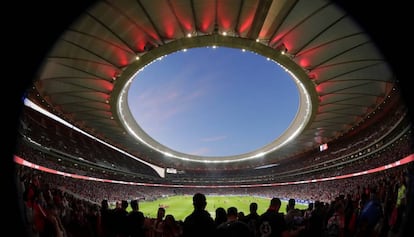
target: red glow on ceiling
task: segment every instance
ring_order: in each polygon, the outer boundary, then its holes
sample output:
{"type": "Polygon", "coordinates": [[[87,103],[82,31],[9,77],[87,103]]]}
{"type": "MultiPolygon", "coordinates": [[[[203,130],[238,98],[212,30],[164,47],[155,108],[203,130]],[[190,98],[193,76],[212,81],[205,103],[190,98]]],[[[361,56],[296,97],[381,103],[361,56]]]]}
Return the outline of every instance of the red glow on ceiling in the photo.
{"type": "Polygon", "coordinates": [[[148,40],[148,35],[144,32],[138,27],[133,27],[129,26],[125,28],[127,28],[129,29],[128,33],[129,34],[124,36],[126,42],[130,42],[130,45],[126,46],[122,46],[125,47],[131,48],[130,50],[134,51],[135,52],[140,52],[144,50],[144,47],[146,43],[148,40]]]}
{"type": "Polygon", "coordinates": [[[240,22],[239,28],[238,30],[240,33],[241,34],[245,33],[250,29],[254,18],[254,14],[252,12],[248,17],[247,16],[245,20],[240,22]]]}
{"type": "Polygon", "coordinates": [[[109,68],[104,71],[104,72],[106,76],[105,76],[106,78],[114,80],[112,79],[114,79],[120,75],[118,69],[114,68],[109,68]]]}
{"type": "Polygon", "coordinates": [[[304,51],[299,52],[301,53],[296,54],[296,58],[299,60],[305,60],[309,62],[311,61],[315,61],[317,57],[318,58],[320,59],[318,60],[322,60],[319,58],[321,57],[322,47],[316,47],[318,48],[314,48],[304,51]]]}
{"type": "Polygon", "coordinates": [[[203,32],[207,32],[214,27],[214,23],[216,15],[216,4],[215,6],[216,1],[199,1],[197,4],[195,11],[196,11],[196,15],[198,18],[200,22],[200,30],[203,32]]]}
{"type": "Polygon", "coordinates": [[[222,19],[221,18],[220,23],[222,26],[224,31],[229,31],[229,28],[231,31],[231,21],[226,19],[222,19]]]}
{"type": "Polygon", "coordinates": [[[293,47],[293,44],[289,41],[283,41],[283,43],[282,43],[285,47],[287,51],[285,52],[290,53],[293,47]]]}
{"type": "MultiPolygon", "coordinates": [[[[118,28],[123,29],[128,29],[127,31],[123,32],[122,38],[125,40],[122,42],[115,38],[113,44],[118,45],[118,50],[125,50],[125,52],[129,52],[134,53],[141,50],[140,49],[141,44],[145,44],[146,40],[147,42],[148,35],[140,25],[137,25],[137,23],[129,20],[128,20],[123,21],[118,23],[120,24],[118,28]]],[[[143,45],[142,48],[143,50],[143,45]]]]}
{"type": "MultiPolygon", "coordinates": [[[[106,118],[110,119],[112,117],[112,113],[107,111],[104,111],[103,108],[100,110],[96,110],[94,113],[95,116],[101,118],[106,118]]],[[[107,106],[106,103],[105,106],[107,106]]]]}
{"type": "Polygon", "coordinates": [[[164,32],[167,39],[169,39],[173,38],[174,34],[175,34],[176,30],[174,27],[175,24],[173,22],[169,21],[164,21],[163,24],[163,28],[165,32],[164,32]]]}
{"type": "Polygon", "coordinates": [[[160,41],[160,40],[159,36],[155,30],[152,26],[148,26],[147,28],[143,28],[142,31],[144,31],[139,33],[142,34],[147,34],[145,35],[150,36],[146,38],[150,38],[154,41],[160,41]]]}
{"type": "Polygon", "coordinates": [[[271,45],[276,46],[274,45],[279,45],[279,41],[282,39],[285,34],[285,32],[280,32],[271,39],[270,40],[269,45],[271,45]]]}
{"type": "Polygon", "coordinates": [[[315,73],[312,73],[308,74],[309,79],[312,80],[316,80],[317,78],[317,74],[315,73]]]}
{"type": "Polygon", "coordinates": [[[133,51],[133,50],[124,45],[123,45],[116,41],[114,41],[105,45],[105,50],[109,53],[105,57],[109,63],[114,65],[115,67],[124,66],[128,64],[128,55],[129,55],[134,52],[133,51]]]}
{"type": "Polygon", "coordinates": [[[182,21],[181,23],[184,27],[187,32],[191,32],[194,31],[194,27],[195,28],[190,21],[182,21]]]}
{"type": "Polygon", "coordinates": [[[232,31],[236,30],[232,27],[236,24],[238,11],[234,8],[232,4],[228,4],[227,2],[223,1],[217,1],[217,19],[218,23],[223,31],[232,31]]]}
{"type": "Polygon", "coordinates": [[[137,41],[135,44],[135,46],[137,50],[137,52],[141,52],[145,51],[145,46],[147,42],[146,40],[139,40],[141,41],[137,41]]]}
{"type": "Polygon", "coordinates": [[[302,58],[301,60],[300,58],[298,63],[301,67],[306,68],[310,67],[311,65],[310,61],[306,58],[302,58]]]}
{"type": "Polygon", "coordinates": [[[306,30],[301,31],[299,30],[293,30],[295,31],[291,31],[282,36],[282,38],[278,41],[283,41],[283,42],[289,50],[288,52],[295,53],[294,51],[298,50],[295,47],[295,46],[302,45],[304,44],[303,39],[307,38],[305,34],[306,30]]]}
{"type": "Polygon", "coordinates": [[[242,35],[247,34],[252,25],[258,6],[260,2],[261,1],[254,1],[247,4],[243,7],[241,12],[240,13],[240,17],[238,21],[239,22],[239,26],[238,30],[241,36],[242,35]]]}
{"type": "Polygon", "coordinates": [[[128,29],[128,35],[122,37],[125,39],[129,42],[134,42],[146,40],[145,41],[153,40],[151,41],[160,41],[160,39],[156,31],[152,25],[150,23],[142,21],[139,25],[136,23],[132,24],[131,22],[125,24],[122,28],[124,29],[128,29]]]}
{"type": "Polygon", "coordinates": [[[324,77],[325,75],[326,77],[326,73],[329,72],[329,68],[319,67],[314,69],[309,73],[309,75],[313,75],[316,77],[313,79],[319,79],[324,77]]]}
{"type": "Polygon", "coordinates": [[[103,55],[101,55],[103,60],[107,61],[104,63],[110,64],[116,67],[123,66],[127,65],[129,60],[128,59],[128,55],[130,55],[134,51],[121,42],[120,42],[115,39],[110,39],[112,40],[99,41],[95,44],[91,46],[94,47],[101,49],[100,50],[104,49],[107,53],[103,55]]]}
{"type": "MultiPolygon", "coordinates": [[[[174,27],[177,26],[176,18],[175,16],[166,2],[161,2],[160,0],[159,5],[157,8],[157,14],[159,14],[158,18],[162,19],[161,20],[161,29],[157,29],[160,31],[164,31],[165,32],[159,34],[164,36],[168,39],[174,38],[175,33],[179,30],[174,27]]],[[[154,33],[155,39],[159,39],[159,35],[154,33]]]]}
{"type": "Polygon", "coordinates": [[[318,94],[321,94],[324,90],[324,86],[323,88],[322,84],[318,85],[315,87],[315,88],[318,94]]]}
{"type": "Polygon", "coordinates": [[[206,19],[208,20],[204,20],[201,24],[200,29],[202,32],[207,32],[212,25],[212,21],[209,20],[211,19],[206,19]]]}
{"type": "Polygon", "coordinates": [[[185,33],[193,32],[195,28],[194,25],[191,13],[191,10],[185,8],[185,4],[181,4],[183,3],[179,1],[171,1],[170,4],[171,4],[174,11],[176,17],[182,26],[184,27],[185,33]]]}
{"type": "MultiPolygon", "coordinates": [[[[106,94],[105,97],[105,103],[109,104],[110,98],[111,97],[110,94],[106,94]]],[[[113,90],[113,87],[112,88],[113,90]]],[[[112,90],[111,91],[112,93],[112,90]]],[[[109,106],[109,105],[108,104],[108,106],[109,106]]]]}
{"type": "Polygon", "coordinates": [[[107,111],[109,111],[111,107],[109,104],[104,104],[100,106],[105,107],[103,109],[107,111]]]}
{"type": "Polygon", "coordinates": [[[114,86],[113,83],[109,82],[110,81],[101,80],[100,83],[98,83],[100,87],[103,87],[104,88],[106,92],[110,92],[112,91],[114,86]]]}
{"type": "Polygon", "coordinates": [[[117,69],[110,65],[106,66],[99,65],[99,68],[98,66],[97,71],[99,71],[100,78],[109,79],[110,79],[114,76],[117,69]]]}

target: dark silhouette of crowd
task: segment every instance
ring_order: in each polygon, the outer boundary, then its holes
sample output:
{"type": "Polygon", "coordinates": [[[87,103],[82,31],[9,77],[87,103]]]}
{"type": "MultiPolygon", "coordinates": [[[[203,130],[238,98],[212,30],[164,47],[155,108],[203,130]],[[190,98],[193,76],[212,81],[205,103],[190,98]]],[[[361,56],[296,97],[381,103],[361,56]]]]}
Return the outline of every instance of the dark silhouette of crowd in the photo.
{"type": "MultiPolygon", "coordinates": [[[[208,204],[208,193],[217,193],[216,189],[201,188],[184,189],[174,192],[163,187],[132,187],[155,197],[164,192],[173,195],[192,194],[194,210],[183,220],[178,220],[163,207],[158,207],[156,218],[146,217],[139,209],[139,197],[132,198],[129,191],[124,192],[130,185],[112,184],[120,194],[114,199],[101,198],[100,202],[93,201],[78,191],[90,188],[92,193],[102,188],[113,189],[105,183],[79,180],[42,172],[23,166],[19,170],[19,177],[22,193],[23,214],[29,236],[41,237],[45,236],[74,237],[80,236],[113,237],[134,237],[138,236],[151,237],[225,236],[247,236],[251,237],[272,236],[330,236],[353,237],[372,236],[401,237],[413,228],[407,223],[412,212],[413,182],[414,166],[414,162],[375,174],[368,174],[364,176],[340,180],[327,181],[319,184],[320,191],[333,185],[339,189],[329,201],[322,201],[318,199],[308,199],[308,209],[297,209],[295,205],[299,199],[291,197],[290,189],[297,190],[294,186],[253,188],[238,192],[243,195],[254,195],[269,197],[269,206],[265,213],[257,213],[257,203],[251,202],[248,215],[239,212],[237,206],[232,206],[226,210],[221,207],[216,207],[216,216],[212,216],[205,209],[208,204]],[[64,188],[59,179],[63,179],[65,184],[73,182],[76,189],[64,188]],[[282,198],[289,201],[284,213],[280,208],[282,198]],[[110,202],[116,203],[116,207],[110,208],[110,202]],[[131,210],[127,211],[129,205],[131,210]]],[[[311,184],[304,184],[299,187],[303,194],[315,192],[314,189],[305,189],[311,184]]],[[[230,193],[235,194],[237,189],[228,189],[218,192],[223,195],[230,193]]]]}

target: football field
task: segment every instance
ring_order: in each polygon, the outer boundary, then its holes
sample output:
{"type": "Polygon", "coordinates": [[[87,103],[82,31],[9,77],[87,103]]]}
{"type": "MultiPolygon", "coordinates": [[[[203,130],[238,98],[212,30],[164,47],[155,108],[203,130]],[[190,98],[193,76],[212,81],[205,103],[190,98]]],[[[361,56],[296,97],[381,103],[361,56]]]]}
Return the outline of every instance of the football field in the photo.
{"type": "MultiPolygon", "coordinates": [[[[182,196],[176,196],[161,198],[154,201],[139,201],[139,208],[144,214],[144,216],[151,218],[155,218],[157,213],[158,207],[162,206],[166,209],[166,214],[172,214],[176,220],[182,220],[193,211],[192,199],[192,195],[186,195],[182,196]]],[[[226,209],[231,206],[235,206],[238,210],[244,212],[246,216],[249,212],[249,206],[251,202],[256,202],[258,205],[258,213],[261,214],[267,210],[271,199],[267,198],[250,196],[211,196],[207,196],[207,205],[206,209],[214,219],[215,215],[215,209],[219,207],[226,209]]],[[[287,202],[282,200],[282,205],[279,211],[285,213],[287,202]]],[[[297,203],[295,208],[302,209],[306,209],[308,205],[297,203]]]]}

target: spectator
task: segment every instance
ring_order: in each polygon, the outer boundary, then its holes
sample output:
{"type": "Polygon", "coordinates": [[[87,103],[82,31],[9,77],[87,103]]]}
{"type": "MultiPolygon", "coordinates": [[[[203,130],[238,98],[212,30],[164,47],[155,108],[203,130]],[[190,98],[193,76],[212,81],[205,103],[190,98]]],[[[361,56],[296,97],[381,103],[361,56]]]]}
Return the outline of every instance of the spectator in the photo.
{"type": "Polygon", "coordinates": [[[160,206],[157,211],[157,216],[153,223],[153,236],[156,237],[161,237],[163,236],[164,226],[164,222],[165,212],[166,214],[165,208],[160,206]]]}
{"type": "Polygon", "coordinates": [[[284,214],[279,212],[281,204],[281,200],[275,197],[271,199],[270,204],[266,212],[261,215],[259,221],[259,232],[261,236],[272,237],[285,237],[298,236],[302,230],[302,228],[294,230],[289,230],[285,220],[284,214]]]}
{"type": "Polygon", "coordinates": [[[128,232],[130,236],[131,237],[144,237],[145,235],[144,230],[144,226],[145,218],[143,214],[139,209],[139,205],[138,200],[130,200],[130,205],[132,209],[128,214],[128,232]]]}
{"type": "Polygon", "coordinates": [[[260,217],[258,213],[257,212],[258,208],[258,204],[255,202],[251,202],[249,206],[249,212],[245,217],[243,221],[247,224],[250,230],[254,235],[256,237],[260,236],[259,235],[258,226],[259,219],[260,217]]]}
{"type": "Polygon", "coordinates": [[[126,209],[128,208],[129,204],[126,200],[122,200],[119,205],[119,207],[114,210],[114,220],[116,236],[119,237],[123,237],[127,236],[128,232],[128,220],[127,215],[128,217],[128,212],[126,209]]]}
{"type": "Polygon", "coordinates": [[[332,216],[329,219],[327,223],[326,232],[326,236],[329,237],[344,237],[345,229],[345,220],[344,207],[342,202],[339,201],[334,203],[334,212],[332,216]]]}
{"type": "Polygon", "coordinates": [[[238,218],[238,214],[239,214],[238,210],[236,207],[232,206],[227,209],[227,221],[219,225],[216,229],[216,235],[214,236],[221,237],[254,237],[253,232],[250,231],[249,228],[246,223],[242,221],[238,218]]]}
{"type": "Polygon", "coordinates": [[[41,234],[42,237],[67,237],[67,233],[65,228],[62,223],[60,218],[60,214],[58,209],[57,206],[51,203],[52,204],[49,204],[46,210],[46,220],[44,230],[41,234]]]}
{"type": "Polygon", "coordinates": [[[289,236],[289,234],[287,226],[284,217],[283,213],[279,213],[279,211],[281,204],[281,200],[275,197],[271,199],[270,204],[268,208],[265,213],[264,213],[260,216],[259,225],[259,231],[261,236],[276,237],[284,237],[289,236]]]}
{"type": "Polygon", "coordinates": [[[304,224],[303,212],[295,207],[296,203],[295,199],[291,198],[290,200],[289,198],[288,204],[286,207],[286,212],[287,210],[285,217],[286,224],[287,224],[289,229],[292,230],[297,229],[303,226],[304,224]]]}
{"type": "Polygon", "coordinates": [[[370,200],[366,204],[362,210],[358,218],[358,228],[356,236],[379,236],[380,232],[381,232],[383,216],[384,216],[382,206],[379,200],[378,194],[376,190],[372,190],[370,200]]]}
{"type": "Polygon", "coordinates": [[[291,198],[288,202],[288,205],[286,205],[286,213],[285,217],[286,223],[288,226],[288,228],[293,229],[297,228],[299,226],[303,225],[303,216],[302,211],[298,209],[295,207],[296,203],[295,199],[291,198]]]}
{"type": "Polygon", "coordinates": [[[400,174],[398,180],[397,195],[396,202],[397,214],[396,221],[392,228],[392,232],[395,233],[399,233],[401,224],[402,223],[403,215],[405,211],[406,203],[406,182],[405,178],[403,174],[400,174]]]}
{"type": "Polygon", "coordinates": [[[324,225],[325,215],[324,205],[323,202],[317,200],[317,201],[314,202],[314,208],[309,218],[307,228],[307,232],[309,236],[323,236],[324,225]]]}
{"type": "Polygon", "coordinates": [[[218,226],[222,223],[226,222],[227,220],[227,215],[226,210],[222,207],[218,207],[217,209],[216,207],[215,213],[215,217],[214,222],[215,220],[215,225],[218,226]]]}
{"type": "Polygon", "coordinates": [[[174,216],[170,214],[169,214],[165,216],[165,217],[163,229],[163,237],[180,237],[182,234],[182,228],[180,224],[176,221],[174,216]]]}
{"type": "Polygon", "coordinates": [[[201,193],[197,193],[193,195],[193,205],[194,209],[192,213],[187,216],[184,220],[183,225],[183,237],[209,237],[213,236],[216,227],[213,219],[209,213],[205,209],[207,204],[205,195],[201,193]]]}
{"type": "Polygon", "coordinates": [[[112,226],[113,222],[113,213],[111,209],[109,209],[109,205],[108,200],[105,199],[101,201],[101,207],[100,212],[98,218],[98,236],[101,237],[109,237],[114,235],[113,233],[114,231],[112,226]]]}

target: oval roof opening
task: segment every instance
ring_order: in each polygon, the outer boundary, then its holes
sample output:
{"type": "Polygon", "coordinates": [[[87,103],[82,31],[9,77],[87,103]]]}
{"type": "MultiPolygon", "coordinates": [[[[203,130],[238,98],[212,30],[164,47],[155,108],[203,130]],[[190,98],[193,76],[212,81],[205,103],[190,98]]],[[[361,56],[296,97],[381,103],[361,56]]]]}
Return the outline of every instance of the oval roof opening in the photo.
{"type": "Polygon", "coordinates": [[[290,74],[277,64],[256,53],[239,49],[223,47],[203,47],[189,49],[185,51],[178,51],[154,61],[136,75],[128,91],[128,104],[132,115],[142,130],[161,145],[178,152],[195,156],[214,157],[223,157],[243,154],[257,150],[269,144],[283,134],[291,124],[297,114],[300,101],[297,86],[290,74]]]}

